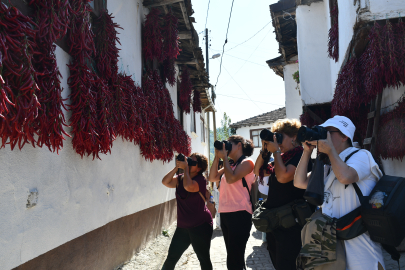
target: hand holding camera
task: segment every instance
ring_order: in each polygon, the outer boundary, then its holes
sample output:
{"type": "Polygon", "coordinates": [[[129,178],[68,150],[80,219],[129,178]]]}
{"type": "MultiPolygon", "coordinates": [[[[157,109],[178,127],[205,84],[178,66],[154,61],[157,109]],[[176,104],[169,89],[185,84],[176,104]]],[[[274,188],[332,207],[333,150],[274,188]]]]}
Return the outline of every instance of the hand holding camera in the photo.
{"type": "Polygon", "coordinates": [[[229,151],[230,152],[232,149],[232,145],[230,142],[226,141],[215,141],[214,143],[215,151],[215,155],[219,158],[223,160],[227,157],[229,151]]]}
{"type": "Polygon", "coordinates": [[[319,152],[329,155],[333,149],[333,145],[329,131],[326,130],[326,128],[319,126],[315,126],[312,128],[310,128],[303,126],[299,129],[297,137],[297,141],[302,142],[304,146],[304,151],[308,151],[312,153],[313,149],[317,147],[319,152]]]}
{"type": "Polygon", "coordinates": [[[184,170],[189,166],[197,166],[197,161],[195,161],[191,158],[190,157],[186,157],[182,154],[180,154],[177,156],[176,167],[177,167],[184,170]]]}

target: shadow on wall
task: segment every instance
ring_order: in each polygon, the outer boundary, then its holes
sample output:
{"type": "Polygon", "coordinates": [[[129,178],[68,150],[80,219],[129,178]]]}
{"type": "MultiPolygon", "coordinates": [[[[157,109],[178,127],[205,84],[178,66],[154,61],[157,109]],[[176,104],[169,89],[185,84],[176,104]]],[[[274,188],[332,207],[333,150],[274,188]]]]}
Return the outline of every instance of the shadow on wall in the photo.
{"type": "Polygon", "coordinates": [[[176,199],[161,204],[121,218],[111,222],[106,225],[70,241],[44,254],[13,269],[14,270],[29,270],[33,269],[40,270],[56,269],[61,270],[69,270],[73,269],[80,270],[96,269],[101,270],[110,270],[130,259],[136,253],[145,246],[147,242],[153,239],[158,235],[162,233],[162,228],[166,228],[177,219],[176,199]]]}

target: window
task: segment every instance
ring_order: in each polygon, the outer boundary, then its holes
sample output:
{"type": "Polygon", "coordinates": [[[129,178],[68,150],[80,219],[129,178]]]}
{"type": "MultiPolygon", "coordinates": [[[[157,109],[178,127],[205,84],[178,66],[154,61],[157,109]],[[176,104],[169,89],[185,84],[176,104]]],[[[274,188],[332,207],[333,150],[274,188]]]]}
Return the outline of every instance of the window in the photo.
{"type": "Polygon", "coordinates": [[[194,113],[193,108],[191,108],[190,111],[191,111],[190,114],[191,120],[190,131],[196,133],[196,126],[195,111],[194,113]]]}
{"type": "MultiPolygon", "coordinates": [[[[255,147],[258,148],[262,147],[260,136],[260,132],[265,128],[261,129],[256,129],[250,130],[250,139],[252,140],[255,147]]],[[[269,127],[268,129],[270,129],[269,127]]]]}
{"type": "Polygon", "coordinates": [[[200,115],[201,125],[201,142],[205,142],[205,122],[203,117],[201,116],[200,115]]]}
{"type": "Polygon", "coordinates": [[[99,16],[99,15],[102,10],[107,8],[107,0],[93,0],[89,2],[89,4],[93,11],[94,15],[99,16]]]}

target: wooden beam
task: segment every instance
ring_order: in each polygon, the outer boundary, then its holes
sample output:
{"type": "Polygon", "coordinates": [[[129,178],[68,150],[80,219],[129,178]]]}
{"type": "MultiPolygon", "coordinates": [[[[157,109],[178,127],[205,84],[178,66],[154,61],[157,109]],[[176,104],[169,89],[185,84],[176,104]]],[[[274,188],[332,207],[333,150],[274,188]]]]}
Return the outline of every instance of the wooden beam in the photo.
{"type": "Polygon", "coordinates": [[[183,18],[185,22],[186,26],[188,30],[191,30],[191,27],[189,19],[186,8],[183,0],[182,2],[181,0],[180,5],[183,15],[183,18]]]}
{"type": "Polygon", "coordinates": [[[179,38],[182,39],[192,39],[192,35],[191,31],[182,31],[184,32],[179,32],[179,38]]]}
{"type": "Polygon", "coordinates": [[[166,5],[164,6],[163,7],[163,8],[165,12],[165,14],[168,14],[168,9],[166,5]]]}
{"type": "Polygon", "coordinates": [[[156,0],[154,1],[148,1],[145,3],[144,4],[145,7],[150,8],[155,7],[162,6],[179,2],[181,2],[184,0],[156,0]],[[147,4],[150,2],[152,4],[147,4]]]}
{"type": "Polygon", "coordinates": [[[176,64],[184,64],[182,65],[186,64],[193,65],[198,65],[198,61],[197,59],[193,59],[190,61],[175,61],[176,64]]]}
{"type": "Polygon", "coordinates": [[[215,141],[217,140],[216,125],[216,118],[215,111],[213,111],[213,122],[214,140],[215,141]]]}
{"type": "Polygon", "coordinates": [[[315,119],[315,121],[319,123],[317,124],[321,124],[325,121],[324,120],[320,118],[320,117],[307,107],[306,109],[309,114],[314,121],[315,119]]]}

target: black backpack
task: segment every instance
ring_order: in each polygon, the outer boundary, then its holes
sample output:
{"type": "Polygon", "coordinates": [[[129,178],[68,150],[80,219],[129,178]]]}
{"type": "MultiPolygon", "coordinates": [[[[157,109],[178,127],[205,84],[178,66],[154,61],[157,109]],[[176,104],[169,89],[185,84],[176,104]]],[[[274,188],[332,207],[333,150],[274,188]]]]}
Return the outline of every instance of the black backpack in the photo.
{"type": "Polygon", "coordinates": [[[378,242],[384,245],[394,246],[395,247],[399,245],[405,237],[405,178],[400,177],[384,175],[376,184],[369,196],[363,196],[356,183],[353,184],[361,202],[361,212],[363,221],[373,241],[378,242]]]}

